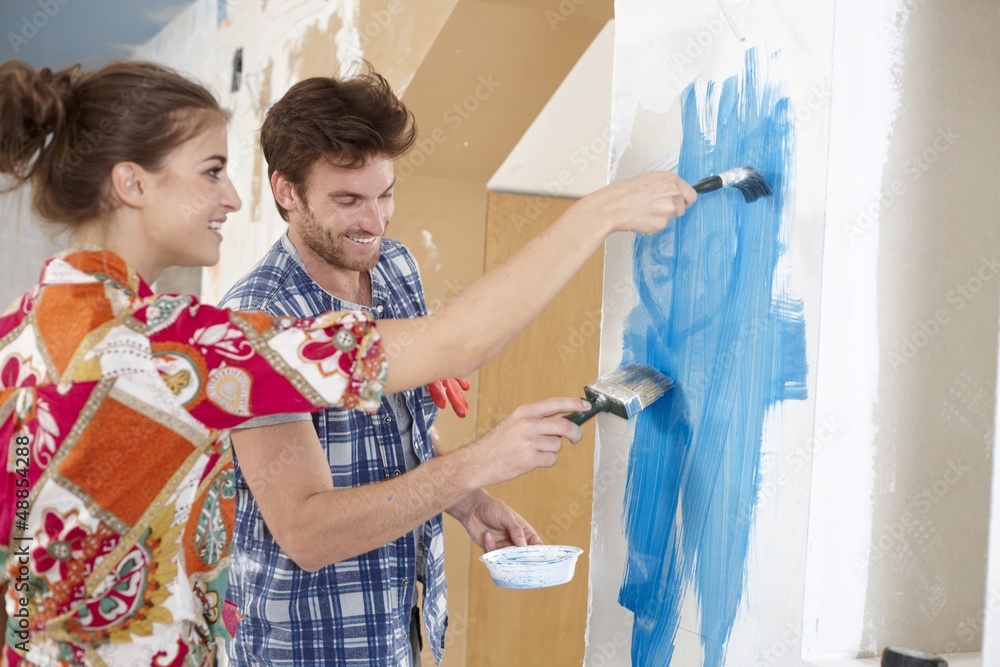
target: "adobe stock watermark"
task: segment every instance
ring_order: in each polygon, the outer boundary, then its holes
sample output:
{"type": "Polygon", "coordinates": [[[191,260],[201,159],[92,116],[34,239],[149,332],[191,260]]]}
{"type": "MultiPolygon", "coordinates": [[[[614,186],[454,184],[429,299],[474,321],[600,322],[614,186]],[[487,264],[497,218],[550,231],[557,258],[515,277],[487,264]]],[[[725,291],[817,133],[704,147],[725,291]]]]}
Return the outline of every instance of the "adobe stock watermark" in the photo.
{"type": "Polygon", "coordinates": [[[961,371],[949,388],[949,398],[945,400],[942,412],[942,423],[952,428],[956,427],[968,434],[981,440],[985,451],[989,452],[993,446],[994,438],[994,424],[993,407],[994,388],[981,382],[966,371],[961,371]]]}
{"type": "MultiPolygon", "coordinates": [[[[892,22],[885,18],[881,18],[876,22],[876,26],[883,40],[887,42],[892,38],[898,39],[904,36],[897,22],[892,22]]],[[[894,12],[897,17],[906,16],[910,15],[915,10],[923,6],[929,0],[903,0],[900,6],[896,7],[894,12]]]]}
{"type": "Polygon", "coordinates": [[[550,9],[545,11],[545,17],[551,30],[554,31],[563,23],[567,21],[575,14],[579,7],[585,4],[589,0],[561,0],[556,11],[550,9]]]}
{"type": "Polygon", "coordinates": [[[798,651],[803,635],[800,621],[789,619],[786,623],[780,635],[769,645],[751,658],[750,667],[769,667],[779,664],[783,659],[794,651],[798,651]]]}
{"type": "MultiPolygon", "coordinates": [[[[904,511],[898,519],[883,529],[874,537],[867,557],[855,556],[852,562],[861,574],[865,573],[871,564],[879,563],[885,556],[899,551],[901,545],[909,543],[910,537],[921,533],[923,523],[920,517],[909,511],[904,511]]],[[[948,495],[972,469],[971,465],[960,457],[949,462],[937,478],[910,498],[908,503],[916,510],[925,515],[948,495]]]]}
{"type": "Polygon", "coordinates": [[[631,636],[623,630],[616,630],[609,640],[592,642],[588,646],[587,658],[589,658],[587,664],[591,667],[607,667],[620,664],[620,660],[616,660],[620,654],[627,659],[630,657],[631,636]]]}
{"type": "Polygon", "coordinates": [[[947,653],[955,653],[968,650],[980,644],[986,624],[1000,615],[1000,590],[993,589],[989,592],[984,603],[984,608],[980,611],[965,617],[955,626],[955,635],[963,644],[953,640],[948,642],[943,650],[947,653]]]}
{"type": "MultiPolygon", "coordinates": [[[[609,120],[603,127],[600,134],[579,144],[567,159],[572,168],[568,167],[561,169],[552,180],[545,181],[541,184],[545,194],[534,195],[522,212],[516,212],[509,216],[514,225],[514,232],[519,235],[523,230],[532,226],[552,203],[554,198],[560,198],[566,190],[575,183],[577,178],[591,166],[594,161],[602,159],[607,160],[611,137],[611,126],[609,120]]],[[[490,240],[496,242],[508,231],[495,228],[490,232],[490,240]]]]}
{"type": "Polygon", "coordinates": [[[810,87],[807,94],[803,96],[801,105],[796,103],[794,113],[794,120],[797,125],[802,125],[810,121],[815,114],[826,107],[832,96],[832,85],[829,78],[818,85],[814,85],[810,87]]]}
{"type": "MultiPolygon", "coordinates": [[[[451,301],[463,291],[464,287],[459,281],[448,278],[444,282],[444,290],[427,304],[428,312],[433,313],[451,301]]],[[[386,354],[391,358],[395,358],[400,352],[413,344],[415,338],[408,332],[404,332],[396,338],[398,339],[385,347],[386,354]]],[[[423,333],[428,325],[425,319],[420,319],[415,322],[416,333],[423,333]]]]}
{"type": "MultiPolygon", "coordinates": [[[[682,90],[687,87],[699,71],[695,66],[700,59],[707,54],[714,43],[725,33],[729,31],[729,25],[725,10],[721,10],[719,14],[702,22],[700,29],[695,34],[688,36],[683,46],[671,52],[667,56],[672,82],[677,90],[682,90]]],[[[750,0],[736,0],[735,5],[741,9],[749,6],[750,0]]]]}
{"type": "Polygon", "coordinates": [[[283,441],[272,454],[271,458],[264,467],[257,469],[247,478],[247,482],[251,489],[259,492],[266,488],[273,483],[280,480],[287,467],[300,461],[304,454],[304,450],[295,443],[283,441]]]}
{"type": "Polygon", "coordinates": [[[364,50],[372,40],[380,36],[389,26],[406,8],[414,0],[391,0],[386,7],[369,13],[358,27],[359,33],[359,46],[364,50]]]}
{"type": "Polygon", "coordinates": [[[560,362],[564,362],[582,349],[587,341],[600,333],[602,314],[601,307],[589,309],[585,314],[583,321],[570,326],[566,340],[555,343],[555,348],[559,358],[560,362]]]}
{"type": "Polygon", "coordinates": [[[54,19],[62,7],[68,5],[71,0],[36,0],[35,4],[40,9],[30,15],[23,15],[19,32],[8,31],[7,37],[12,49],[15,54],[49,24],[50,20],[54,19]]]}
{"type": "Polygon", "coordinates": [[[890,553],[903,543],[908,534],[916,533],[920,526],[918,519],[910,512],[904,512],[897,520],[881,531],[877,537],[873,539],[868,556],[855,556],[852,561],[859,573],[863,574],[867,572],[870,564],[878,563],[886,554],[890,553]]]}
{"type": "Polygon", "coordinates": [[[908,191],[910,187],[921,179],[944,154],[950,151],[962,136],[949,127],[939,128],[930,143],[917,154],[906,161],[903,166],[903,177],[897,177],[873,200],[857,211],[856,219],[852,223],[845,225],[844,232],[849,242],[854,243],[876,224],[878,213],[887,211],[908,191]]]}
{"type": "Polygon", "coordinates": [[[412,175],[416,169],[423,165],[449,138],[449,131],[455,132],[503,85],[502,81],[497,81],[492,74],[480,75],[473,91],[460,100],[456,101],[443,113],[442,118],[448,129],[440,125],[418,139],[410,153],[396,162],[396,174],[399,179],[405,179],[412,175]]]}
{"type": "Polygon", "coordinates": [[[835,417],[823,416],[814,428],[813,436],[798,445],[782,457],[781,465],[773,476],[768,476],[761,484],[754,502],[745,504],[740,511],[741,517],[748,519],[758,512],[770,501],[777,496],[781,488],[787,485],[795,475],[800,473],[811,464],[813,457],[834,441],[838,433],[846,426],[835,417]]]}
{"type": "Polygon", "coordinates": [[[632,283],[620,277],[610,288],[606,282],[603,292],[603,305],[593,308],[587,309],[579,321],[569,326],[565,336],[553,344],[560,362],[564,363],[569,360],[575,360],[575,356],[584,348],[588,341],[600,335],[603,320],[605,316],[613,317],[626,308],[631,309],[633,305],[630,297],[635,291],[632,283]]]}
{"type": "Polygon", "coordinates": [[[242,138],[234,147],[231,142],[226,168],[231,180],[237,179],[245,174],[252,174],[252,169],[255,162],[258,149],[257,141],[253,139],[242,138]]]}
{"type": "Polygon", "coordinates": [[[73,148],[64,160],[55,166],[55,176],[60,179],[68,169],[77,169],[81,164],[83,158],[89,155],[100,146],[106,136],[113,134],[117,129],[119,124],[129,116],[137,105],[145,99],[150,90],[158,86],[160,82],[156,77],[144,77],[140,83],[114,101],[111,106],[114,117],[104,116],[93,130],[84,129],[81,133],[82,137],[73,148]]]}
{"type": "Polygon", "coordinates": [[[955,285],[947,294],[945,298],[948,307],[939,306],[932,315],[921,320],[916,329],[904,337],[898,345],[894,345],[889,356],[889,363],[893,371],[897,371],[904,365],[911,361],[946,327],[953,321],[953,315],[965,309],[976,297],[1000,272],[1000,253],[994,253],[991,257],[981,256],[979,265],[967,279],[955,285]]]}
{"type": "Polygon", "coordinates": [[[584,517],[589,521],[594,496],[605,494],[625,477],[628,470],[628,453],[617,448],[613,460],[608,464],[601,466],[595,472],[594,479],[583,483],[578,487],[576,497],[561,510],[551,514],[545,526],[539,530],[539,534],[549,543],[559,543],[573,526],[584,517]]]}
{"type": "Polygon", "coordinates": [[[912,498],[911,502],[916,509],[926,514],[938,503],[947,496],[951,489],[958,485],[966,474],[973,470],[972,466],[960,457],[956,459],[948,461],[948,465],[939,478],[923,489],[912,498]]]}
{"type": "Polygon", "coordinates": [[[455,644],[458,640],[467,635],[469,631],[478,621],[477,617],[471,615],[467,616],[462,614],[453,614],[449,613],[448,620],[448,625],[444,640],[444,645],[446,650],[455,644]]]}

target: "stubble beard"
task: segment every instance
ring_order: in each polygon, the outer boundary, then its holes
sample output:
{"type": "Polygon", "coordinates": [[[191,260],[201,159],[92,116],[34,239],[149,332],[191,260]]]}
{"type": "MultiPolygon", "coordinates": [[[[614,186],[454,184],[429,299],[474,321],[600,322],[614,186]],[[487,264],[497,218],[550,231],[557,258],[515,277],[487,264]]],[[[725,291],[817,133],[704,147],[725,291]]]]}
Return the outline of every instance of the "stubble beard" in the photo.
{"type": "Polygon", "coordinates": [[[352,271],[369,271],[377,265],[380,255],[381,238],[374,242],[373,255],[361,257],[351,253],[345,249],[344,244],[349,242],[341,236],[335,236],[318,222],[311,206],[307,206],[299,227],[303,243],[316,255],[329,265],[352,271]]]}

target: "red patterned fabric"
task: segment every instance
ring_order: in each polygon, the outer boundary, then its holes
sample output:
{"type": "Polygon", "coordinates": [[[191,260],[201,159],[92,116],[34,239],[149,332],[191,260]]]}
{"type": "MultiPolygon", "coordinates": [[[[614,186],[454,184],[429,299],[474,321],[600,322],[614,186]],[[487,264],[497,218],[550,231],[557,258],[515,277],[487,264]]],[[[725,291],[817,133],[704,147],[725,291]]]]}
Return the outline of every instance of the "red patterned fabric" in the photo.
{"type": "Polygon", "coordinates": [[[3,665],[198,665],[210,657],[214,637],[228,637],[223,609],[235,508],[228,430],[254,416],[339,406],[377,411],[387,366],[373,322],[361,312],[329,313],[310,319],[274,318],[262,313],[238,313],[202,305],[192,296],[157,295],[115,254],[98,250],[62,254],[46,263],[40,282],[0,319],[0,452],[5,465],[0,475],[0,584],[6,584],[7,638],[3,665]]]}

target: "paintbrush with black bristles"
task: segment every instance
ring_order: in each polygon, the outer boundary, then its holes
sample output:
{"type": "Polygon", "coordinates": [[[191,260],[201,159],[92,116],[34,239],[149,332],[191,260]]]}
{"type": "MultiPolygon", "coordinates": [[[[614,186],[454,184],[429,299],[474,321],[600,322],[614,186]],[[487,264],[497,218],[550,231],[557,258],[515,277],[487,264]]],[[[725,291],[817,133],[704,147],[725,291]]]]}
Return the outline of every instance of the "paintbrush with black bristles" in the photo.
{"type": "Polygon", "coordinates": [[[592,405],[589,411],[569,414],[565,417],[576,424],[581,425],[600,412],[609,412],[625,419],[630,418],[658,399],[675,384],[673,380],[650,366],[634,364],[628,365],[599,378],[593,383],[584,387],[586,398],[592,405]]]}
{"type": "Polygon", "coordinates": [[[744,166],[727,170],[718,174],[705,178],[693,185],[693,189],[700,194],[710,192],[729,187],[734,187],[740,191],[744,199],[748,203],[772,194],[772,190],[762,176],[754,168],[744,166]]]}

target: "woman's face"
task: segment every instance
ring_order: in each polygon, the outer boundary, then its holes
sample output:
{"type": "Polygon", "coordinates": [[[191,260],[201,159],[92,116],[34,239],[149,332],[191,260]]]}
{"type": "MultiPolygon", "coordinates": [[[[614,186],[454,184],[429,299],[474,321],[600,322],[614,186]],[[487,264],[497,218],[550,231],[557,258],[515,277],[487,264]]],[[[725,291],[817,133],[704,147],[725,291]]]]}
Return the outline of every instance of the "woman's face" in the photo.
{"type": "Polygon", "coordinates": [[[168,266],[212,266],[220,259],[221,229],[228,213],[238,210],[242,204],[226,171],[227,153],[226,126],[221,122],[211,124],[207,129],[179,146],[169,154],[161,170],[153,174],[151,179],[152,189],[150,203],[143,224],[143,231],[155,252],[154,266],[157,274],[168,266]]]}

